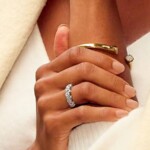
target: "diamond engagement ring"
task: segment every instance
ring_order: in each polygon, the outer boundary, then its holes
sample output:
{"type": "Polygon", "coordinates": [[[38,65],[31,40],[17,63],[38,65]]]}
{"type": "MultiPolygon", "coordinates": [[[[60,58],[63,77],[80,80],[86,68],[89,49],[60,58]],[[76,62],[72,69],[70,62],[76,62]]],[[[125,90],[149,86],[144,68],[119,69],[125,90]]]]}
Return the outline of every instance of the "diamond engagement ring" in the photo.
{"type": "Polygon", "coordinates": [[[68,84],[65,89],[65,95],[67,102],[71,108],[75,107],[76,105],[74,101],[73,100],[71,92],[72,88],[72,84],[68,84]]]}

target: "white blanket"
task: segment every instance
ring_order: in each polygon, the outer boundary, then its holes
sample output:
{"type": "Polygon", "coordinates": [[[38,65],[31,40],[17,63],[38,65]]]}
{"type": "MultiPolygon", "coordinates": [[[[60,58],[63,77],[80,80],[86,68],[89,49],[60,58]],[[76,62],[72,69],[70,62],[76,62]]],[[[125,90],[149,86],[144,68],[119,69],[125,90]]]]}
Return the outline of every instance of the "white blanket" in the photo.
{"type": "Polygon", "coordinates": [[[34,91],[35,77],[35,73],[38,67],[48,62],[48,58],[41,39],[40,34],[37,27],[36,27],[33,33],[21,54],[15,64],[11,72],[1,90],[0,95],[0,150],[26,150],[33,141],[35,138],[35,125],[36,115],[34,91]]]}
{"type": "Polygon", "coordinates": [[[13,65],[24,46],[28,38],[32,31],[35,24],[46,1],[47,0],[0,0],[0,89],[3,84],[13,65]]]}

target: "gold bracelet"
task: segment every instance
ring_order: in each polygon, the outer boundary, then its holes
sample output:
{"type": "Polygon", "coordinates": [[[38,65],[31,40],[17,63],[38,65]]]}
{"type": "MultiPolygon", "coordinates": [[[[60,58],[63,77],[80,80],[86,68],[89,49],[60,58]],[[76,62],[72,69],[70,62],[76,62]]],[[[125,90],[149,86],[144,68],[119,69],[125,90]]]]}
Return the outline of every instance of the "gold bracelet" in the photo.
{"type": "MultiPolygon", "coordinates": [[[[119,50],[117,46],[113,46],[104,44],[96,43],[88,43],[86,44],[82,44],[77,46],[82,47],[89,49],[102,50],[103,50],[107,52],[112,53],[117,55],[119,52],[119,50]]],[[[130,66],[131,66],[131,62],[135,59],[134,58],[132,55],[128,54],[125,58],[126,63],[130,66]]]]}
{"type": "Polygon", "coordinates": [[[119,50],[118,51],[118,47],[116,46],[112,46],[104,44],[94,43],[90,43],[86,44],[82,44],[78,46],[81,47],[82,47],[90,49],[100,50],[104,50],[104,51],[112,53],[117,55],[119,50]]]}

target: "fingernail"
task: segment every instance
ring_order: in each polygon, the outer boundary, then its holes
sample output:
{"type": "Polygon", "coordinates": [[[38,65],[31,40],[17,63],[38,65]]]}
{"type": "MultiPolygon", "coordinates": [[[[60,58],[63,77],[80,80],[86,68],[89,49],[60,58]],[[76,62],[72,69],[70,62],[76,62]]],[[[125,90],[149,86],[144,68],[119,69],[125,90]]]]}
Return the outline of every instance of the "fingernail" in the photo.
{"type": "Polygon", "coordinates": [[[127,99],[126,103],[129,108],[134,109],[138,107],[138,102],[136,102],[136,101],[131,99],[127,99]]]}
{"type": "Polygon", "coordinates": [[[67,27],[67,25],[65,24],[60,24],[58,27],[58,28],[63,27],[67,27]]]}
{"type": "Polygon", "coordinates": [[[120,118],[124,117],[128,115],[128,111],[122,110],[118,110],[116,111],[116,115],[119,119],[120,118]]]}
{"type": "Polygon", "coordinates": [[[125,85],[125,87],[124,91],[126,95],[130,97],[134,97],[136,94],[136,90],[132,87],[129,85],[125,85]]]}
{"type": "Polygon", "coordinates": [[[112,65],[113,68],[116,73],[120,73],[124,71],[125,69],[124,65],[116,61],[114,61],[112,65]]]}

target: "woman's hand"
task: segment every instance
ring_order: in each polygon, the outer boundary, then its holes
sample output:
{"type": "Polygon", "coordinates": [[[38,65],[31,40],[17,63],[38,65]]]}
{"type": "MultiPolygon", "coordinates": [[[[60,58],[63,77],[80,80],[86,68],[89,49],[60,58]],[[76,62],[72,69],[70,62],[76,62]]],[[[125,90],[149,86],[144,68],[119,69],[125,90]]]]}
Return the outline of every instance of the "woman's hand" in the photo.
{"type": "MultiPolygon", "coordinates": [[[[114,59],[104,54],[84,48],[74,47],[70,49],[66,50],[66,47],[58,39],[60,38],[62,28],[67,28],[65,27],[60,27],[56,35],[55,42],[55,47],[64,49],[64,52],[53,60],[52,62],[42,66],[37,70],[36,77],[37,81],[35,87],[35,93],[37,101],[37,136],[35,144],[33,146],[32,150],[67,150],[67,146],[70,132],[75,127],[84,123],[103,121],[115,121],[127,115],[129,111],[137,107],[138,103],[130,99],[130,98],[135,96],[135,92],[134,88],[129,85],[126,81],[116,75],[124,71],[124,66],[114,59]],[[68,104],[66,100],[65,93],[65,88],[69,83],[73,84],[72,92],[72,96],[75,103],[77,107],[71,109],[68,104]],[[60,44],[61,46],[57,45],[60,44]]],[[[65,43],[63,38],[62,42],[63,41],[65,43]]]]}

